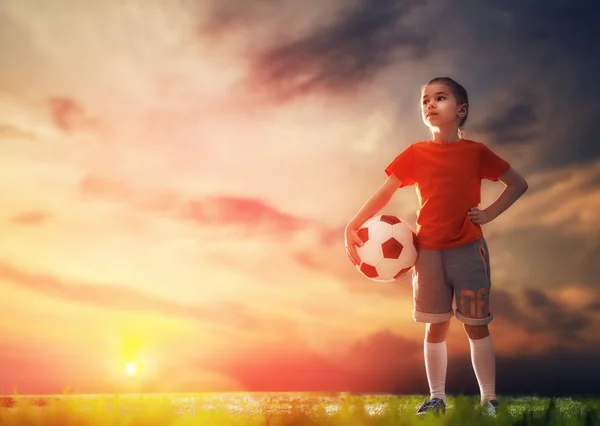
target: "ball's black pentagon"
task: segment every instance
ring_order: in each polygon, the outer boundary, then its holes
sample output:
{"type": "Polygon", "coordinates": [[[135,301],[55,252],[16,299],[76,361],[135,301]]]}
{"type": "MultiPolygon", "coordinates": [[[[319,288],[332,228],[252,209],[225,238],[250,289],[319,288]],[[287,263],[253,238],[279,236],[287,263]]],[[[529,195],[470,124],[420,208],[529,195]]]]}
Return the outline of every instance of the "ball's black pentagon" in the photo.
{"type": "Polygon", "coordinates": [[[391,215],[382,215],[380,219],[381,222],[383,222],[393,225],[401,222],[401,220],[395,216],[391,215]]]}
{"type": "Polygon", "coordinates": [[[367,242],[369,238],[369,234],[368,229],[367,227],[363,227],[358,230],[357,233],[359,237],[362,241],[363,243],[367,242]]]}
{"type": "Polygon", "coordinates": [[[363,274],[369,278],[376,278],[378,275],[376,268],[373,266],[365,263],[361,263],[360,270],[363,274]]]}
{"type": "Polygon", "coordinates": [[[394,238],[391,238],[383,243],[382,244],[382,249],[384,258],[391,259],[397,259],[399,258],[403,248],[402,244],[394,238]]]}
{"type": "Polygon", "coordinates": [[[394,279],[397,279],[401,277],[411,270],[412,267],[408,267],[399,271],[394,277],[394,279]]]}

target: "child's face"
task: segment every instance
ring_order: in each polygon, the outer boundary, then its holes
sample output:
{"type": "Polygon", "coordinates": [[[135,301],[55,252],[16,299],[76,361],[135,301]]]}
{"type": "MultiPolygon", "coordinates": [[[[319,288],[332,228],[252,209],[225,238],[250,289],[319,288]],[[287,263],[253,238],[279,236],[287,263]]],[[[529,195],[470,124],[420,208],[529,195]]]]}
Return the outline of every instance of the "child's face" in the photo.
{"type": "Polygon", "coordinates": [[[421,108],[423,121],[429,127],[444,127],[453,124],[459,125],[460,121],[459,113],[461,109],[455,97],[449,87],[441,83],[433,83],[426,86],[422,91],[421,108]]]}

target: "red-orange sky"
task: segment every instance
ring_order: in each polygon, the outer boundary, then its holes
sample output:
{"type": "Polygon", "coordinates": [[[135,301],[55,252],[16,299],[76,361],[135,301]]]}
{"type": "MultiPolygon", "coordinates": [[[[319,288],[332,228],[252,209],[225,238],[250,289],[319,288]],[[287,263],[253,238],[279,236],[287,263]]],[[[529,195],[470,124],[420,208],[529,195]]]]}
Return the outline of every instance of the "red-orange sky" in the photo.
{"type": "MultiPolygon", "coordinates": [[[[493,322],[490,327],[496,350],[498,393],[592,393],[592,377],[598,377],[600,302],[598,282],[600,251],[600,151],[594,126],[597,113],[597,52],[590,47],[600,39],[587,20],[598,13],[598,5],[574,7],[565,0],[532,9],[518,1],[492,7],[475,2],[368,1],[364,0],[248,2],[206,0],[190,2],[4,0],[0,5],[0,185],[2,201],[0,260],[0,393],[61,393],[66,385],[85,393],[143,392],[347,390],[359,392],[427,392],[422,350],[424,326],[413,322],[410,277],[391,285],[367,281],[350,265],[343,246],[343,228],[385,179],[384,168],[404,147],[429,136],[418,112],[420,86],[436,76],[451,76],[468,88],[471,105],[466,137],[486,143],[528,179],[530,189],[510,210],[483,228],[491,253],[493,322]],[[126,362],[138,363],[135,377],[124,374],[126,362]]],[[[478,392],[463,327],[453,319],[449,339],[448,392],[478,392]]],[[[414,223],[417,200],[413,187],[400,190],[384,210],[414,223]]],[[[484,182],[482,208],[499,196],[503,184],[484,182]]]]}

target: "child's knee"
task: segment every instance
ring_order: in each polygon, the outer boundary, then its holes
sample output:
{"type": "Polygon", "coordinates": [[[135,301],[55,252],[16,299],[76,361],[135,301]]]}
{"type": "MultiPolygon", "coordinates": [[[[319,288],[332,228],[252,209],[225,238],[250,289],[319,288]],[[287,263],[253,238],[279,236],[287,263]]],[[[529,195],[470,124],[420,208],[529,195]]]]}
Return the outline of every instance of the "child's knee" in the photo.
{"type": "Polygon", "coordinates": [[[466,333],[471,340],[476,340],[481,339],[486,337],[490,334],[489,329],[487,324],[483,325],[477,325],[463,324],[466,333]]]}
{"type": "Polygon", "coordinates": [[[434,323],[428,323],[426,327],[426,341],[433,343],[438,343],[444,341],[446,337],[450,324],[450,320],[446,320],[446,321],[434,323]]]}

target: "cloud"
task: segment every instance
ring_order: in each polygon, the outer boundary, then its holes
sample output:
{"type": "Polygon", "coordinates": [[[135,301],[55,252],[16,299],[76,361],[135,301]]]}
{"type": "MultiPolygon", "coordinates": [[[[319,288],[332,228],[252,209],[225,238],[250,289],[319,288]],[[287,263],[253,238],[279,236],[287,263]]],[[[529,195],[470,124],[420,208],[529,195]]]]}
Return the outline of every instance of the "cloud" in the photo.
{"type": "Polygon", "coordinates": [[[249,228],[255,228],[268,229],[272,232],[290,232],[297,231],[305,225],[304,221],[292,215],[280,211],[270,206],[261,200],[241,197],[214,196],[204,198],[200,200],[192,200],[186,203],[182,215],[204,226],[211,225],[224,226],[233,224],[249,228]]]}
{"type": "Polygon", "coordinates": [[[475,130],[483,133],[488,136],[491,142],[495,144],[514,144],[531,143],[540,135],[536,127],[540,124],[533,105],[522,102],[517,102],[503,109],[499,106],[494,109],[494,115],[486,119],[481,123],[475,126],[475,130]]]}
{"type": "Polygon", "coordinates": [[[52,97],[49,101],[50,114],[52,123],[60,130],[68,133],[82,128],[86,128],[90,126],[94,126],[98,124],[97,120],[88,116],[83,106],[74,99],[67,97],[52,97]]]}
{"type": "Polygon", "coordinates": [[[350,391],[355,392],[411,390],[425,372],[414,368],[422,355],[422,348],[420,344],[396,335],[385,329],[356,342],[348,349],[341,353],[328,355],[317,353],[300,341],[291,342],[276,349],[262,348],[259,353],[255,350],[244,351],[243,358],[236,353],[214,361],[207,365],[203,359],[203,365],[231,378],[247,391],[350,391]]]}
{"type": "Polygon", "coordinates": [[[11,219],[11,222],[18,225],[29,226],[35,226],[42,225],[52,219],[52,215],[47,212],[39,211],[30,211],[18,214],[11,219]]]}
{"type": "Polygon", "coordinates": [[[582,333],[590,329],[595,323],[593,316],[594,312],[592,300],[582,306],[573,306],[564,302],[564,295],[550,295],[543,291],[532,288],[522,288],[518,290],[509,291],[501,289],[509,286],[502,284],[494,287],[490,296],[490,309],[496,318],[526,331],[533,336],[548,337],[550,342],[558,339],[564,342],[572,342],[583,343],[582,333]]]}
{"type": "Polygon", "coordinates": [[[542,396],[557,396],[590,395],[597,394],[597,378],[600,374],[600,365],[597,361],[600,356],[600,348],[587,345],[576,350],[565,348],[561,343],[560,339],[556,339],[556,344],[549,348],[544,354],[530,355],[523,353],[513,357],[497,357],[497,389],[500,394],[536,394],[542,396]]]}
{"type": "Polygon", "coordinates": [[[132,187],[122,180],[111,178],[104,178],[93,175],[86,175],[79,183],[79,191],[86,195],[110,200],[121,201],[134,200],[136,196],[136,192],[132,187]]]}
{"type": "Polygon", "coordinates": [[[5,139],[20,139],[31,140],[35,139],[35,134],[32,132],[10,124],[0,124],[0,138],[5,139]]]}
{"type": "Polygon", "coordinates": [[[493,234],[500,232],[529,232],[536,228],[542,228],[547,231],[549,236],[553,238],[575,236],[585,238],[600,233],[600,223],[597,219],[597,213],[600,209],[600,160],[591,163],[582,165],[571,165],[551,170],[545,170],[530,174],[524,173],[529,185],[529,190],[505,213],[500,216],[491,223],[489,228],[493,234]]]}
{"type": "Polygon", "coordinates": [[[133,312],[137,311],[152,312],[179,318],[188,318],[205,323],[231,326],[246,329],[250,329],[258,326],[257,320],[263,315],[256,315],[247,305],[231,302],[213,303],[209,306],[198,306],[182,304],[159,298],[148,293],[120,285],[75,282],[71,282],[51,276],[30,272],[25,269],[0,261],[0,278],[16,285],[47,296],[90,305],[133,312]]]}
{"type": "MultiPolygon", "coordinates": [[[[201,365],[229,377],[235,382],[240,384],[241,390],[258,392],[263,391],[347,391],[359,393],[425,394],[429,392],[423,358],[423,344],[421,339],[407,339],[384,329],[356,341],[345,350],[326,355],[318,353],[299,341],[291,342],[277,349],[261,348],[260,353],[250,350],[230,354],[208,364],[203,359],[201,365]]],[[[598,367],[594,360],[599,356],[598,348],[584,347],[579,350],[567,349],[558,344],[552,346],[546,354],[529,354],[521,352],[518,356],[497,355],[497,390],[502,394],[531,394],[546,395],[593,394],[596,388],[595,379],[598,367]]],[[[452,343],[449,352],[446,392],[454,394],[479,394],[479,389],[468,350],[457,356],[452,343]]]]}
{"type": "Polygon", "coordinates": [[[395,1],[391,0],[366,1],[362,0],[351,8],[334,23],[328,26],[315,28],[313,32],[292,41],[287,41],[266,51],[253,60],[247,82],[249,88],[267,94],[269,98],[275,101],[286,101],[296,97],[316,93],[338,94],[353,93],[372,80],[380,70],[385,69],[400,57],[414,61],[425,57],[429,50],[429,38],[406,23],[412,12],[423,4],[412,0],[395,1]]]}
{"type": "Polygon", "coordinates": [[[262,232],[275,233],[286,233],[299,231],[308,225],[309,221],[281,211],[262,200],[257,198],[226,196],[228,195],[207,196],[203,198],[187,198],[171,190],[141,189],[133,186],[122,180],[105,178],[97,176],[89,175],[82,179],[79,185],[80,192],[86,195],[117,202],[128,203],[140,209],[164,213],[190,221],[200,226],[237,226],[245,229],[252,233],[262,232]]]}

